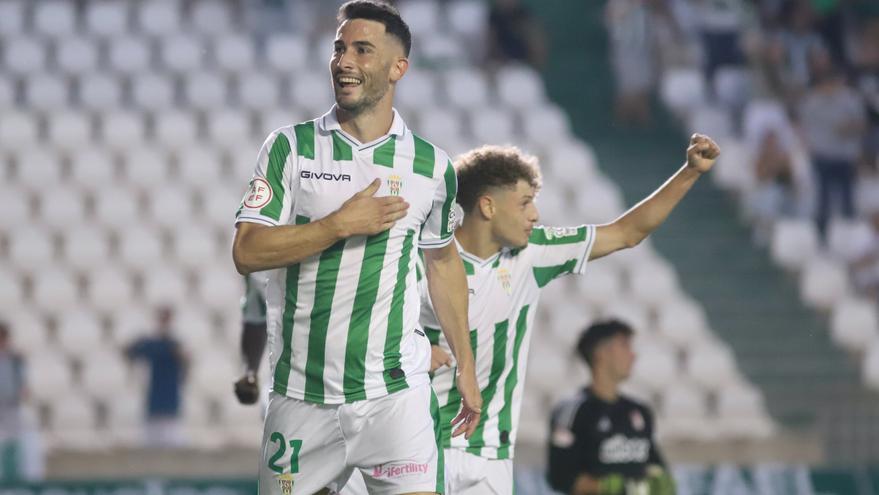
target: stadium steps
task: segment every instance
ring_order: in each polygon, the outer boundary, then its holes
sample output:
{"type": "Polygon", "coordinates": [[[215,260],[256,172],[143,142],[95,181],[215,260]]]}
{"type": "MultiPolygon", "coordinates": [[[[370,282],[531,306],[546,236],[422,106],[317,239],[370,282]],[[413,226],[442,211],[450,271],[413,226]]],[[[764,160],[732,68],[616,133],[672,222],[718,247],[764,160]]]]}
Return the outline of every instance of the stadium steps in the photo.
{"type": "MultiPolygon", "coordinates": [[[[860,462],[879,458],[879,396],[862,386],[857,362],[830,342],[826,319],[801,304],[795,280],[772,265],[767,253],[753,246],[748,229],[737,221],[736,204],[707,178],[700,182],[652,239],[657,250],[677,267],[683,289],[704,304],[712,329],[733,348],[740,368],[750,380],[763,390],[771,416],[792,432],[817,433],[824,441],[825,458],[832,462],[860,462]]],[[[569,112],[575,132],[594,146],[602,170],[622,188],[627,204],[633,204],[655,189],[683,162],[687,137],[673,120],[660,109],[654,109],[654,130],[646,131],[616,128],[612,122],[613,80],[608,61],[602,11],[604,2],[578,2],[575,13],[568,1],[551,0],[529,1],[545,24],[550,51],[544,74],[549,96],[569,112]]]]}

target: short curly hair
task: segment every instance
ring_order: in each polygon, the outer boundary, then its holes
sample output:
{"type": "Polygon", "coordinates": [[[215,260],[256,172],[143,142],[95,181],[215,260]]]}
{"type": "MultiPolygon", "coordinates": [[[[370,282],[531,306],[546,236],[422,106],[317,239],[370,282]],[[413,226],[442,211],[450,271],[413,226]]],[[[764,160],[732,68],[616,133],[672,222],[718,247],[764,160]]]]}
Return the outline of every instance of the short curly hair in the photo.
{"type": "Polygon", "coordinates": [[[458,185],[457,201],[466,213],[471,212],[476,205],[478,198],[491,188],[500,187],[514,187],[519,180],[523,180],[537,190],[541,187],[542,181],[537,157],[525,153],[513,146],[507,146],[485,145],[460,155],[455,161],[454,166],[456,170],[458,185]]]}

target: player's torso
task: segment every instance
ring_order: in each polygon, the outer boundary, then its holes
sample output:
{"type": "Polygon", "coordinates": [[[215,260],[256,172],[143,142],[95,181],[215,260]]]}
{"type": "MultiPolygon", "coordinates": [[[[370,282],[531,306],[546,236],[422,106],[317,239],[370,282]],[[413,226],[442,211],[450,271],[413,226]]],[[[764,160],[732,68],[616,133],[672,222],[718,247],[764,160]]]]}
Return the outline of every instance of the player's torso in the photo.
{"type": "Polygon", "coordinates": [[[623,402],[611,405],[593,399],[583,403],[576,427],[578,435],[585,435],[595,465],[601,466],[602,473],[618,472],[628,477],[639,477],[644,475],[644,470],[650,453],[651,435],[647,419],[641,409],[629,402],[623,402]]]}

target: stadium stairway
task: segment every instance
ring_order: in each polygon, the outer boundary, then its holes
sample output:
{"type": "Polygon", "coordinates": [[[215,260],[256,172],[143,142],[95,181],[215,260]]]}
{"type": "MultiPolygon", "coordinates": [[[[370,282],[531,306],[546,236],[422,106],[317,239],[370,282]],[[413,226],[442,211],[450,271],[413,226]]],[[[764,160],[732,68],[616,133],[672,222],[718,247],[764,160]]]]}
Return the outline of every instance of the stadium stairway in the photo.
{"type": "MultiPolygon", "coordinates": [[[[795,281],[772,264],[767,253],[751,243],[749,229],[739,223],[734,202],[709,180],[702,180],[652,239],[656,249],[677,267],[683,289],[704,304],[712,328],[732,347],[743,373],[764,391],[770,413],[791,436],[816,435],[823,440],[824,459],[830,464],[873,461],[879,460],[879,396],[863,387],[857,362],[830,342],[826,318],[806,308],[799,300],[795,281]]],[[[544,75],[549,96],[569,112],[575,132],[594,146],[601,168],[622,188],[628,205],[633,204],[654,190],[683,162],[687,137],[679,124],[660,109],[654,108],[654,127],[649,131],[619,128],[612,123],[613,77],[609,65],[603,19],[603,2],[570,2],[563,0],[530,0],[529,4],[544,23],[549,49],[544,75]]]]}

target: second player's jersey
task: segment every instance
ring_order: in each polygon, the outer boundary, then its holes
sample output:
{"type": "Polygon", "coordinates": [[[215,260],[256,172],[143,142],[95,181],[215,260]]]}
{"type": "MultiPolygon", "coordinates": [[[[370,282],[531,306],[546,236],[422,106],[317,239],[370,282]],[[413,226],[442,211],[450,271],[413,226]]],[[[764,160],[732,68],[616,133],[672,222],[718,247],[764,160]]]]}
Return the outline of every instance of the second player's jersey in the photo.
{"type": "MultiPolygon", "coordinates": [[[[455,385],[455,370],[445,366],[436,371],[432,383],[440,403],[444,446],[464,449],[473,454],[492,459],[508,459],[513,457],[518,421],[524,386],[528,350],[541,288],[562,275],[583,273],[595,239],[595,227],[590,225],[570,228],[536,227],[533,231],[527,246],[520,249],[505,249],[489,259],[482,260],[458,247],[467,273],[469,292],[469,319],[471,343],[475,356],[477,380],[483,397],[483,411],[478,428],[468,441],[462,436],[451,438],[450,422],[460,408],[460,395],[455,385]]],[[[421,321],[431,341],[450,351],[430,304],[426,282],[422,281],[423,304],[421,321]]]]}
{"type": "Polygon", "coordinates": [[[356,236],[344,239],[299,263],[269,272],[266,297],[268,342],[272,376],[272,391],[309,402],[334,404],[378,397],[428,381],[429,343],[421,332],[417,332],[420,301],[414,268],[418,248],[443,247],[452,240],[452,207],[456,193],[456,177],[447,154],[411,132],[395,110],[390,133],[370,143],[359,143],[342,130],[333,110],[319,119],[279,129],[269,136],[259,155],[256,171],[237,215],[237,222],[254,222],[272,226],[309,223],[324,218],[340,208],[344,202],[378,178],[382,184],[375,196],[400,195],[410,204],[407,215],[389,230],[370,236],[356,236]]]}

